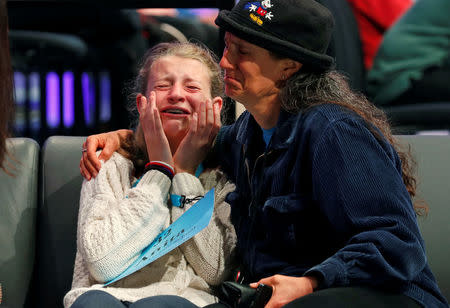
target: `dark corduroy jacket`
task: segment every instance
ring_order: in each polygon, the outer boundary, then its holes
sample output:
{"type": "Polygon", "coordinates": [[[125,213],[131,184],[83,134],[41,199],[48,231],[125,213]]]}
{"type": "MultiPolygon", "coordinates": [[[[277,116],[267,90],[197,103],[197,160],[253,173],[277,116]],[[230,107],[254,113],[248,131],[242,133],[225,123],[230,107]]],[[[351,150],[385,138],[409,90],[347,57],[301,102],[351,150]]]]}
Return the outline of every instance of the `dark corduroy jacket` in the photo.
{"type": "Polygon", "coordinates": [[[246,111],[233,125],[224,127],[219,133],[215,149],[219,154],[221,165],[238,188],[227,196],[232,208],[232,218],[238,237],[238,248],[245,282],[252,282],[276,274],[295,276],[314,275],[320,278],[320,288],[344,286],[372,286],[402,293],[429,307],[447,307],[428,265],[412,202],[402,180],[401,162],[394,148],[383,138],[377,138],[360,117],[335,105],[325,104],[311,108],[308,112],[293,115],[282,111],[275,131],[267,148],[262,138],[261,130],[252,116],[246,111]]]}

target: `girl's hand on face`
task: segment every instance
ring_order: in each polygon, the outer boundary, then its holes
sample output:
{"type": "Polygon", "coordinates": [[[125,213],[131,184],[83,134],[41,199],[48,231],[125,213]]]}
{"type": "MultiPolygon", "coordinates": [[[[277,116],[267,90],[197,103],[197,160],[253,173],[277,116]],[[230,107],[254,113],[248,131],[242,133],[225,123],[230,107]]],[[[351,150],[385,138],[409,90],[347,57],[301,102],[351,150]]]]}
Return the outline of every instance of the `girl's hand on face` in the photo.
{"type": "Polygon", "coordinates": [[[138,97],[138,107],[140,123],[143,131],[147,149],[148,156],[150,161],[161,161],[173,165],[173,160],[168,140],[164,132],[159,112],[156,106],[156,94],[153,90],[150,95],[150,99],[148,103],[146,96],[140,95],[138,97]]]}
{"type": "Polygon", "coordinates": [[[261,283],[272,287],[273,289],[272,296],[264,308],[276,308],[281,307],[291,302],[296,299],[309,294],[317,287],[317,280],[312,277],[295,277],[280,275],[275,275],[270,277],[262,279],[256,283],[251,283],[249,287],[256,288],[261,283]]]}
{"type": "Polygon", "coordinates": [[[200,104],[199,112],[194,112],[190,122],[189,131],[181,142],[173,158],[174,160],[176,172],[186,172],[194,174],[198,166],[205,158],[211,148],[215,138],[221,126],[220,117],[220,107],[219,103],[213,103],[209,98],[207,101],[200,104]]]}

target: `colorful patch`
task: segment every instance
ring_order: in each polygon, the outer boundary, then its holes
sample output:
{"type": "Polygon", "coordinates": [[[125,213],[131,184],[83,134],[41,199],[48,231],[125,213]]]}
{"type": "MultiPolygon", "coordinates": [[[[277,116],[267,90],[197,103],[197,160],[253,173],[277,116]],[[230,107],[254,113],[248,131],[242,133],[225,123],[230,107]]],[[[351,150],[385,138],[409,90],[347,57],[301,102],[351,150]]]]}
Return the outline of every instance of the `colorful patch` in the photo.
{"type": "Polygon", "coordinates": [[[253,2],[248,2],[244,7],[244,9],[248,10],[250,12],[249,17],[256,23],[261,26],[264,22],[267,18],[267,20],[271,20],[273,16],[272,12],[268,10],[274,6],[271,4],[271,0],[265,0],[261,1],[253,2]]]}

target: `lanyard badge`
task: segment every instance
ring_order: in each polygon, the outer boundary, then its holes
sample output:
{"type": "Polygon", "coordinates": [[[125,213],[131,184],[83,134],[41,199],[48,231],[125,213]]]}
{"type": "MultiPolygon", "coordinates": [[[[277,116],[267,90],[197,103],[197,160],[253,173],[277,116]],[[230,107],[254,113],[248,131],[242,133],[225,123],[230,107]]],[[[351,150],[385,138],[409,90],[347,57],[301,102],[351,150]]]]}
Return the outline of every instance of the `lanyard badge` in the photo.
{"type": "Polygon", "coordinates": [[[105,287],[127,276],[144,267],[150,263],[174,249],[194,236],[208,225],[213,213],[214,205],[214,187],[201,199],[190,208],[181,216],[167,228],[158,235],[141,253],[138,259],[117,277],[104,284],[105,287]]]}

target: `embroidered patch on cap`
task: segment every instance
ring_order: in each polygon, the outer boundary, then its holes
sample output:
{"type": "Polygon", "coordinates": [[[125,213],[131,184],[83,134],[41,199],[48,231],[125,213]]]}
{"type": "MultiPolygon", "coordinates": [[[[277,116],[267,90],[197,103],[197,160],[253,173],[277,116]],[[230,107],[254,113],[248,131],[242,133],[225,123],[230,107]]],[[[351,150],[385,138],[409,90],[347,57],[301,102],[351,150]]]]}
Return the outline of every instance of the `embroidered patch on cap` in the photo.
{"type": "Polygon", "coordinates": [[[250,2],[245,5],[244,8],[250,12],[249,16],[254,22],[260,26],[264,23],[265,20],[271,20],[273,16],[272,12],[268,10],[274,6],[271,4],[271,0],[265,0],[261,1],[255,2],[250,2]]]}

